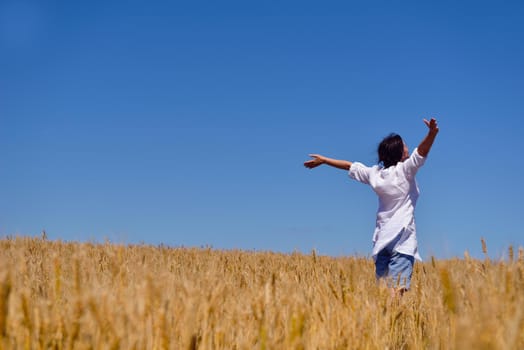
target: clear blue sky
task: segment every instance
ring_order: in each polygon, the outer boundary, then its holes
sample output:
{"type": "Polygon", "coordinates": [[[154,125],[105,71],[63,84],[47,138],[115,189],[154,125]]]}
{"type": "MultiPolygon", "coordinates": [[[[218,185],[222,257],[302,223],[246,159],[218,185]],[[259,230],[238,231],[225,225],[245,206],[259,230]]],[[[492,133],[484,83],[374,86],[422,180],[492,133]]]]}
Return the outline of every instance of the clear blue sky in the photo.
{"type": "Polygon", "coordinates": [[[412,150],[427,132],[421,118],[437,117],[441,131],[426,164],[417,177],[421,191],[417,212],[419,247],[423,258],[462,256],[465,250],[481,258],[480,237],[485,237],[491,257],[502,257],[509,245],[524,246],[523,216],[524,54],[524,7],[516,2],[442,1],[427,2],[189,1],[185,2],[107,1],[0,1],[0,235],[38,235],[44,228],[51,239],[110,241],[289,252],[317,250],[319,254],[368,256],[378,200],[370,189],[349,179],[344,171],[325,167],[307,171],[302,165],[310,152],[370,164],[376,162],[375,148],[382,137],[391,132],[400,133],[412,150]]]}

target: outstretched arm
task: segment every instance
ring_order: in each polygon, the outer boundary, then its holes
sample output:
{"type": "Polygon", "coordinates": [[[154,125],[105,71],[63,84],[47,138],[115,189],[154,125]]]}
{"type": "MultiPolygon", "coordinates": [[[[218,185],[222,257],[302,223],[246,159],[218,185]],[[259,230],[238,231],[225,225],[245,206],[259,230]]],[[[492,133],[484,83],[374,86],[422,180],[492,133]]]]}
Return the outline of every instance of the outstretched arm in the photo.
{"type": "Polygon", "coordinates": [[[418,152],[422,157],[426,157],[428,154],[437,135],[439,131],[439,130],[436,119],[432,118],[429,122],[425,119],[424,118],[424,122],[427,126],[429,130],[428,133],[418,146],[418,152]]]}
{"type": "Polygon", "coordinates": [[[349,170],[352,164],[353,163],[345,160],[339,160],[326,157],[316,154],[310,154],[309,156],[313,158],[314,159],[304,162],[304,166],[310,169],[312,169],[320,165],[325,164],[329,165],[333,167],[345,170],[349,170]]]}

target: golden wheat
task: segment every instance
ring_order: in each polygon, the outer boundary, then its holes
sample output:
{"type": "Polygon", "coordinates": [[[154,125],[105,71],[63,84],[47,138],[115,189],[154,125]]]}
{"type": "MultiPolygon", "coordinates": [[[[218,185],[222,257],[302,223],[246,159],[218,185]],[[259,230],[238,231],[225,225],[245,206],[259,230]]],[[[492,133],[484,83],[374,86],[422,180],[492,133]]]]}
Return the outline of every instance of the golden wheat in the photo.
{"type": "Polygon", "coordinates": [[[174,248],[162,246],[54,242],[43,238],[11,237],[0,240],[2,270],[0,276],[0,348],[5,349],[402,349],[511,349],[524,348],[524,265],[522,249],[518,250],[518,259],[513,259],[513,247],[508,262],[472,259],[467,253],[464,259],[438,260],[416,264],[411,291],[399,299],[391,299],[389,291],[375,283],[373,261],[363,257],[330,257],[311,254],[280,254],[269,252],[223,251],[210,249],[174,248]]]}

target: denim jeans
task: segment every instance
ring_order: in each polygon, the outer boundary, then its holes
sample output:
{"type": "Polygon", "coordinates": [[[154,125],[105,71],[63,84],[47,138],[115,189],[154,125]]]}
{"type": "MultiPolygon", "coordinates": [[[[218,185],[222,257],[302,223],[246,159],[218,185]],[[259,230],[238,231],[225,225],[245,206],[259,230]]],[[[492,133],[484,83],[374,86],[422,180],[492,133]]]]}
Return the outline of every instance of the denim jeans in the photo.
{"type": "Polygon", "coordinates": [[[413,269],[414,261],[414,257],[412,256],[400,253],[393,250],[401,235],[395,239],[377,254],[375,263],[377,280],[385,278],[389,287],[402,287],[409,290],[413,269]]]}

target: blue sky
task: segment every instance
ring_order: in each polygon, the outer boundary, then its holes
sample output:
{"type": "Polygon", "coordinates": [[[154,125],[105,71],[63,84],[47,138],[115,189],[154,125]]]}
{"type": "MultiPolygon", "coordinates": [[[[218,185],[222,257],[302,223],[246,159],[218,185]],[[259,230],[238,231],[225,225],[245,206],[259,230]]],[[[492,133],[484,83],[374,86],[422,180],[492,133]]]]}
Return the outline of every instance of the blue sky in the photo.
{"type": "Polygon", "coordinates": [[[427,132],[422,118],[437,117],[441,131],[426,164],[417,177],[422,192],[417,209],[418,240],[421,256],[452,257],[468,252],[481,258],[480,238],[485,237],[491,257],[503,257],[509,245],[524,246],[524,235],[521,227],[524,167],[521,153],[524,128],[524,5],[502,1],[484,2],[289,2],[283,1],[194,2],[94,1],[80,3],[3,0],[0,7],[0,235],[38,235],[44,228],[51,239],[110,241],[287,252],[316,250],[320,255],[369,255],[377,201],[369,187],[350,181],[345,172],[331,168],[304,169],[303,164],[310,152],[370,164],[376,162],[376,145],[389,132],[399,132],[412,150],[427,132]]]}

